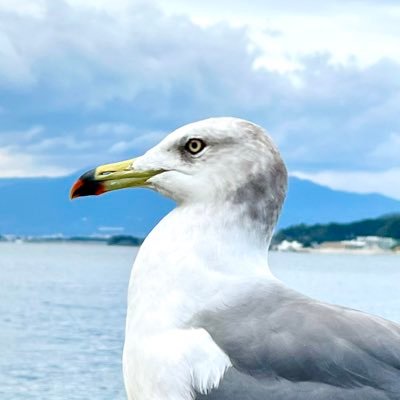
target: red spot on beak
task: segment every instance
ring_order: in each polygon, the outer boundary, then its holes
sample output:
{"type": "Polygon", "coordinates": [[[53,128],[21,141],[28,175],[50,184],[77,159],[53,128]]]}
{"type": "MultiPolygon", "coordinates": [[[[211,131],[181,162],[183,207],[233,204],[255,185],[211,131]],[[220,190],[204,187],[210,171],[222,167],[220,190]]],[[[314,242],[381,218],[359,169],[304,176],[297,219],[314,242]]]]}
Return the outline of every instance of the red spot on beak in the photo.
{"type": "Polygon", "coordinates": [[[78,179],[74,184],[71,189],[70,194],[70,199],[73,199],[81,196],[79,194],[81,188],[84,186],[84,182],[82,179],[78,179]]]}
{"type": "Polygon", "coordinates": [[[87,196],[100,195],[107,191],[103,183],[96,180],[94,176],[93,170],[86,173],[80,177],[72,187],[70,193],[70,198],[73,199],[79,197],[87,196]]]}
{"type": "Polygon", "coordinates": [[[99,185],[94,194],[96,195],[100,195],[105,193],[106,191],[104,187],[104,185],[100,184],[99,185]]]}

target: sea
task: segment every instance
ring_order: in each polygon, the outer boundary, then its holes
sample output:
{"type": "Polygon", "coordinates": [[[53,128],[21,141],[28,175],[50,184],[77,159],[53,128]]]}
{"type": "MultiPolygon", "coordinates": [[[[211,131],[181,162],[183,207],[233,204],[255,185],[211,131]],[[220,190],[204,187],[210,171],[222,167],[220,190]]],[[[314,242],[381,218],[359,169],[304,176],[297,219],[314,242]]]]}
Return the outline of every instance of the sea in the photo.
{"type": "MultiPolygon", "coordinates": [[[[0,243],[0,400],[121,400],[126,399],[122,380],[121,361],[124,336],[124,326],[128,280],[137,249],[133,247],[108,246],[100,244],[48,244],[0,243]]],[[[288,285],[318,299],[359,309],[400,322],[400,255],[380,255],[284,253],[271,252],[268,262],[275,275],[288,285]]]]}

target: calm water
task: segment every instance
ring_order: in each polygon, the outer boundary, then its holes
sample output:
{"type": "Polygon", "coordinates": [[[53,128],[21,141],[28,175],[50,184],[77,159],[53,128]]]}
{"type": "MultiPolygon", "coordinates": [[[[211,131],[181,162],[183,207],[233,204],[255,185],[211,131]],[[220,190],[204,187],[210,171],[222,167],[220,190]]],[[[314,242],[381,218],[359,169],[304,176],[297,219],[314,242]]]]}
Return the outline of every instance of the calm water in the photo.
{"type": "MultiPolygon", "coordinates": [[[[130,270],[136,252],[135,248],[111,247],[100,245],[78,245],[4,244],[0,245],[0,400],[42,400],[69,399],[116,400],[125,399],[120,362],[122,351],[126,293],[130,270]]],[[[273,253],[270,257],[270,264],[275,274],[289,285],[315,297],[368,311],[400,322],[400,256],[317,255],[273,253]]]]}

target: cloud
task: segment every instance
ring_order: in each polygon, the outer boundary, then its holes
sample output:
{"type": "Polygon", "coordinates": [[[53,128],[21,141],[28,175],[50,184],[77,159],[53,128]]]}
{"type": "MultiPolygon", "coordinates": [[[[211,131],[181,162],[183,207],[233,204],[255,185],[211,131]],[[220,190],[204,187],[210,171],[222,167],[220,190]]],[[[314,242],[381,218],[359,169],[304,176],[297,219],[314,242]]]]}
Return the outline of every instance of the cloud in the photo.
{"type": "Polygon", "coordinates": [[[364,66],[370,65],[384,57],[394,58],[400,63],[400,54],[397,50],[400,27],[398,20],[400,5],[396,0],[379,1],[375,0],[353,0],[345,1],[329,0],[318,2],[311,0],[298,1],[294,0],[276,1],[271,0],[246,2],[242,1],[231,2],[224,0],[218,2],[207,0],[199,4],[182,0],[172,0],[168,2],[158,1],[159,6],[172,15],[176,13],[189,16],[204,27],[222,20],[227,21],[234,26],[247,25],[250,31],[252,40],[263,50],[261,64],[273,70],[288,71],[299,68],[296,59],[305,54],[326,51],[331,53],[333,62],[346,64],[351,57],[364,66]],[[272,40],[268,34],[271,30],[281,33],[272,40]]]}
{"type": "Polygon", "coordinates": [[[44,131],[44,126],[37,125],[29,128],[25,130],[18,130],[6,131],[0,132],[0,145],[11,147],[13,144],[22,145],[26,145],[30,143],[35,142],[41,136],[44,131]]]}
{"type": "Polygon", "coordinates": [[[379,193],[384,194],[390,197],[400,199],[400,187],[399,182],[400,172],[400,168],[394,168],[383,171],[322,171],[311,173],[296,171],[292,172],[291,175],[303,179],[307,179],[332,188],[351,192],[366,193],[379,193]]]}
{"type": "Polygon", "coordinates": [[[41,160],[29,154],[16,152],[10,152],[6,149],[0,147],[0,164],[1,176],[10,178],[17,177],[53,176],[60,176],[65,175],[71,172],[71,170],[67,168],[55,165],[47,164],[41,160]]]}
{"type": "Polygon", "coordinates": [[[100,123],[88,126],[85,130],[85,132],[88,136],[100,138],[109,137],[115,138],[133,136],[134,132],[133,127],[125,123],[102,122],[100,123]]]}
{"type": "MultiPolygon", "coordinates": [[[[348,173],[380,173],[395,176],[398,172],[399,137],[400,65],[396,59],[384,58],[363,64],[351,59],[344,63],[336,63],[334,54],[326,50],[319,52],[294,52],[288,59],[295,67],[286,72],[265,68],[263,57],[271,60],[277,41],[294,35],[284,27],[262,26],[265,43],[260,46],[251,27],[221,22],[205,26],[195,23],[191,15],[177,15],[171,8],[167,13],[155,5],[124,1],[108,2],[94,2],[50,0],[23,2],[24,7],[18,8],[10,1],[0,0],[0,146],[4,157],[27,157],[15,173],[26,174],[76,170],[120,158],[135,156],[151,146],[170,130],[197,119],[220,115],[234,115],[252,120],[266,127],[278,143],[292,171],[305,171],[314,179],[322,179],[318,172],[330,171],[331,182],[339,182],[338,176],[348,173]]],[[[316,14],[326,15],[327,9],[319,5],[316,14]]],[[[286,10],[274,10],[284,19],[286,10]]],[[[360,3],[351,1],[352,9],[360,3]]],[[[365,178],[364,188],[369,188],[365,178]]],[[[281,6],[288,9],[288,2],[281,6]]]]}
{"type": "Polygon", "coordinates": [[[126,153],[127,151],[136,150],[140,149],[144,151],[158,143],[165,135],[165,132],[151,132],[144,135],[140,135],[131,140],[127,141],[119,141],[113,144],[110,149],[110,153],[126,153]]]}
{"type": "Polygon", "coordinates": [[[400,133],[392,132],[385,140],[381,142],[370,152],[370,156],[372,160],[376,161],[376,165],[381,165],[395,167],[400,164],[400,133]]]}

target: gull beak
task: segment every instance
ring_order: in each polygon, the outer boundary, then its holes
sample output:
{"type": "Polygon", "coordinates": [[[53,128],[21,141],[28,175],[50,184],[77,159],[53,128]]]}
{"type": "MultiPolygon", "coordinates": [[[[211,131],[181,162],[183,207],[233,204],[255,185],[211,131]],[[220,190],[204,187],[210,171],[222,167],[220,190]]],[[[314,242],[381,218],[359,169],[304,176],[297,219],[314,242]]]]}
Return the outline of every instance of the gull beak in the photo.
{"type": "Polygon", "coordinates": [[[132,159],[112,164],[108,164],[100,166],[83,174],[76,182],[71,189],[70,196],[71,199],[84,196],[99,195],[109,191],[134,187],[145,187],[150,185],[147,182],[150,178],[165,171],[161,170],[135,170],[134,165],[136,159],[132,159]]]}

